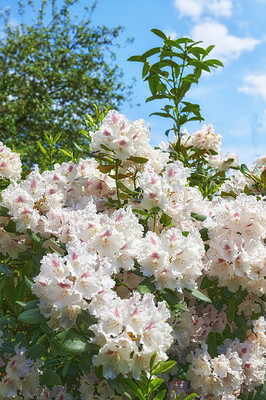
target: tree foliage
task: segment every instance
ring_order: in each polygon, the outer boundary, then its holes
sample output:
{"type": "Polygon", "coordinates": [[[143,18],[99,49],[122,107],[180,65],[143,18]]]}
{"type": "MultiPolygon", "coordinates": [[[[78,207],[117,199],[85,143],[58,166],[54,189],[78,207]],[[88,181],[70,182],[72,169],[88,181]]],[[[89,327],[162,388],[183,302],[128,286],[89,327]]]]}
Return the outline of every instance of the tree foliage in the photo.
{"type": "Polygon", "coordinates": [[[105,26],[92,26],[92,15],[98,0],[90,1],[90,6],[84,9],[84,17],[80,19],[73,17],[72,8],[79,0],[42,0],[38,2],[18,0],[17,11],[21,22],[12,23],[13,15],[10,8],[1,11],[0,17],[3,28],[0,38],[0,137],[8,145],[14,145],[20,149],[29,166],[34,162],[40,162],[42,155],[35,144],[38,139],[45,147],[45,133],[54,137],[61,131],[60,145],[70,148],[80,129],[84,128],[83,119],[85,114],[94,114],[93,104],[109,106],[112,102],[117,108],[125,100],[128,93],[122,82],[122,71],[115,63],[116,56],[114,52],[115,43],[122,29],[120,26],[110,29],[105,26]],[[29,25],[23,22],[32,15],[36,16],[29,25]],[[35,8],[37,2],[39,7],[35,8]]]}

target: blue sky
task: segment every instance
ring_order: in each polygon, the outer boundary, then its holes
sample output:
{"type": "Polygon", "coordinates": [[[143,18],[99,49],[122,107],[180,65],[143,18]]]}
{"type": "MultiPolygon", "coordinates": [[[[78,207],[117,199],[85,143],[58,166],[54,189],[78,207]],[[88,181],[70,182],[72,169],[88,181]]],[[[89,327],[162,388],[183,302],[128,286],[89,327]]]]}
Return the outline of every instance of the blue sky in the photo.
{"type": "MultiPolygon", "coordinates": [[[[124,82],[130,84],[132,77],[137,78],[134,88],[133,103],[141,106],[124,105],[121,111],[131,120],[142,118],[151,126],[152,144],[156,145],[162,140],[167,140],[163,132],[170,127],[166,120],[156,116],[148,117],[151,112],[158,111],[162,103],[152,102],[145,104],[145,100],[150,94],[147,83],[141,81],[141,64],[126,61],[132,55],[141,54],[152,47],[160,46],[162,40],[149,31],[154,27],[176,37],[190,37],[194,40],[203,40],[203,47],[212,44],[217,45],[211,54],[211,58],[218,58],[224,63],[224,67],[203,76],[198,85],[191,90],[187,100],[200,104],[205,123],[213,125],[216,133],[221,133],[223,137],[223,152],[235,151],[240,157],[241,162],[251,163],[254,158],[266,153],[266,0],[123,0],[99,0],[92,19],[92,25],[106,25],[111,28],[121,24],[126,29],[120,37],[121,48],[117,50],[117,62],[125,72],[124,82]],[[128,37],[134,37],[133,44],[124,45],[128,37]]],[[[80,0],[79,5],[73,8],[73,12],[80,14],[84,5],[89,5],[93,2],[87,0],[80,0]]],[[[188,131],[192,132],[201,127],[200,123],[187,124],[188,131]]],[[[3,9],[7,4],[6,0],[0,0],[0,5],[3,9]]],[[[9,2],[10,7],[16,0],[9,2]]]]}

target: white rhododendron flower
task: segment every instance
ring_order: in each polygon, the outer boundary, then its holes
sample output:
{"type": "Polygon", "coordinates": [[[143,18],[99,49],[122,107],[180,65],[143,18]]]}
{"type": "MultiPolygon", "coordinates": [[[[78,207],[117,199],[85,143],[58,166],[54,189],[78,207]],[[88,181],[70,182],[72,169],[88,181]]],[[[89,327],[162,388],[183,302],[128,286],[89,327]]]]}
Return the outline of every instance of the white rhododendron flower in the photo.
{"type": "Polygon", "coordinates": [[[0,177],[10,179],[11,181],[15,181],[19,180],[21,176],[22,166],[19,154],[16,153],[12,151],[1,142],[0,143],[0,177]]]}

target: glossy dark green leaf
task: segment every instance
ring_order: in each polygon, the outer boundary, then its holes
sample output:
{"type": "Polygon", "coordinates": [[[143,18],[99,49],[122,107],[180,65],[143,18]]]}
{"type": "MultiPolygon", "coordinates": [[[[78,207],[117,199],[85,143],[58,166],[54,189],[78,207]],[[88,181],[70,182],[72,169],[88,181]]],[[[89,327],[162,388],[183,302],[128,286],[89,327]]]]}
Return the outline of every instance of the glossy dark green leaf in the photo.
{"type": "Polygon", "coordinates": [[[26,276],[24,276],[25,283],[27,287],[27,288],[31,289],[34,283],[32,280],[31,280],[26,276]]]}
{"type": "Polygon", "coordinates": [[[228,305],[226,313],[227,315],[228,322],[230,323],[234,321],[236,312],[238,308],[239,301],[237,300],[236,296],[233,296],[230,300],[228,305]]]}
{"type": "Polygon", "coordinates": [[[3,290],[3,295],[6,300],[11,304],[12,304],[15,302],[16,294],[16,290],[13,276],[9,277],[10,276],[6,276],[5,279],[5,284],[3,290]]]}
{"type": "Polygon", "coordinates": [[[93,351],[97,352],[99,348],[98,346],[88,342],[88,340],[75,329],[74,328],[70,328],[63,331],[56,335],[54,338],[55,343],[61,347],[66,353],[67,354],[77,354],[85,352],[93,351]]]}
{"type": "Polygon", "coordinates": [[[208,351],[210,355],[212,358],[217,357],[217,343],[216,336],[214,332],[210,332],[208,335],[207,340],[208,347],[208,351]]]}
{"type": "Polygon", "coordinates": [[[16,231],[16,225],[15,221],[14,221],[10,219],[6,224],[4,227],[5,231],[6,231],[10,233],[15,233],[16,231]]]}
{"type": "Polygon", "coordinates": [[[3,274],[9,277],[12,277],[13,275],[13,274],[8,265],[0,262],[0,274],[3,274]]]}
{"type": "Polygon", "coordinates": [[[194,220],[202,221],[206,220],[207,217],[204,215],[195,213],[191,213],[192,218],[196,219],[194,220]]]}
{"type": "Polygon", "coordinates": [[[207,289],[211,287],[217,283],[217,280],[209,279],[207,275],[205,275],[202,280],[200,287],[201,290],[203,290],[207,289]]]}
{"type": "Polygon", "coordinates": [[[44,356],[45,352],[45,346],[41,344],[38,343],[30,347],[27,351],[27,358],[34,359],[34,360],[39,359],[44,356]]]}
{"type": "Polygon", "coordinates": [[[0,216],[5,217],[9,217],[9,212],[8,214],[9,209],[3,206],[0,206],[0,216]]]}
{"type": "Polygon", "coordinates": [[[208,229],[206,228],[201,228],[199,232],[203,241],[205,241],[209,240],[208,231],[208,229]]]}
{"type": "Polygon", "coordinates": [[[40,313],[39,309],[30,309],[23,312],[18,316],[18,320],[26,324],[39,324],[44,321],[45,321],[45,317],[40,313]]]}
{"type": "Polygon", "coordinates": [[[43,385],[53,386],[56,385],[61,385],[62,383],[60,376],[54,371],[46,368],[43,370],[43,374],[40,377],[40,384],[43,385]]]}

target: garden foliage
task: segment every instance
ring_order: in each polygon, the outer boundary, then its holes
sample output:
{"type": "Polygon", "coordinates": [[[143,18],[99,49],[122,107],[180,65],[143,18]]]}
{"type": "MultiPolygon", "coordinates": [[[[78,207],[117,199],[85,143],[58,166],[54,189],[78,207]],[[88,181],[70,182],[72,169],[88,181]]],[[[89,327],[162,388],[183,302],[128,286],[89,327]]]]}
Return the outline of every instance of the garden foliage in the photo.
{"type": "Polygon", "coordinates": [[[22,171],[19,155],[0,143],[0,175],[2,179],[0,214],[0,399],[112,400],[125,399],[156,400],[197,398],[205,400],[265,399],[266,343],[265,299],[266,251],[266,179],[265,156],[255,160],[253,167],[239,166],[237,155],[222,156],[220,135],[216,135],[211,125],[206,125],[192,134],[182,127],[184,120],[189,121],[191,112],[197,119],[201,119],[199,108],[184,102],[185,90],[178,91],[182,86],[199,77],[210,49],[204,50],[190,40],[170,40],[157,30],[165,46],[140,57],[149,80],[156,78],[157,89],[151,83],[152,97],[168,93],[165,98],[174,104],[173,108],[163,108],[174,117],[174,139],[155,148],[150,145],[150,129],[141,119],[132,123],[123,115],[114,110],[96,111],[97,118],[87,117],[89,132],[82,133],[92,141],[87,145],[76,145],[73,153],[63,148],[60,153],[70,159],[60,164],[54,162],[52,137],[48,156],[50,169],[40,170],[37,166],[26,176],[22,171]],[[173,81],[178,82],[177,91],[160,87],[161,67],[169,67],[173,81]],[[187,60],[194,69],[189,78],[180,75],[174,56],[187,60]],[[159,69],[146,63],[146,58],[157,53],[164,54],[159,69]],[[199,59],[198,63],[191,58],[189,53],[199,59]],[[179,57],[177,51],[189,58],[179,57]]]}

